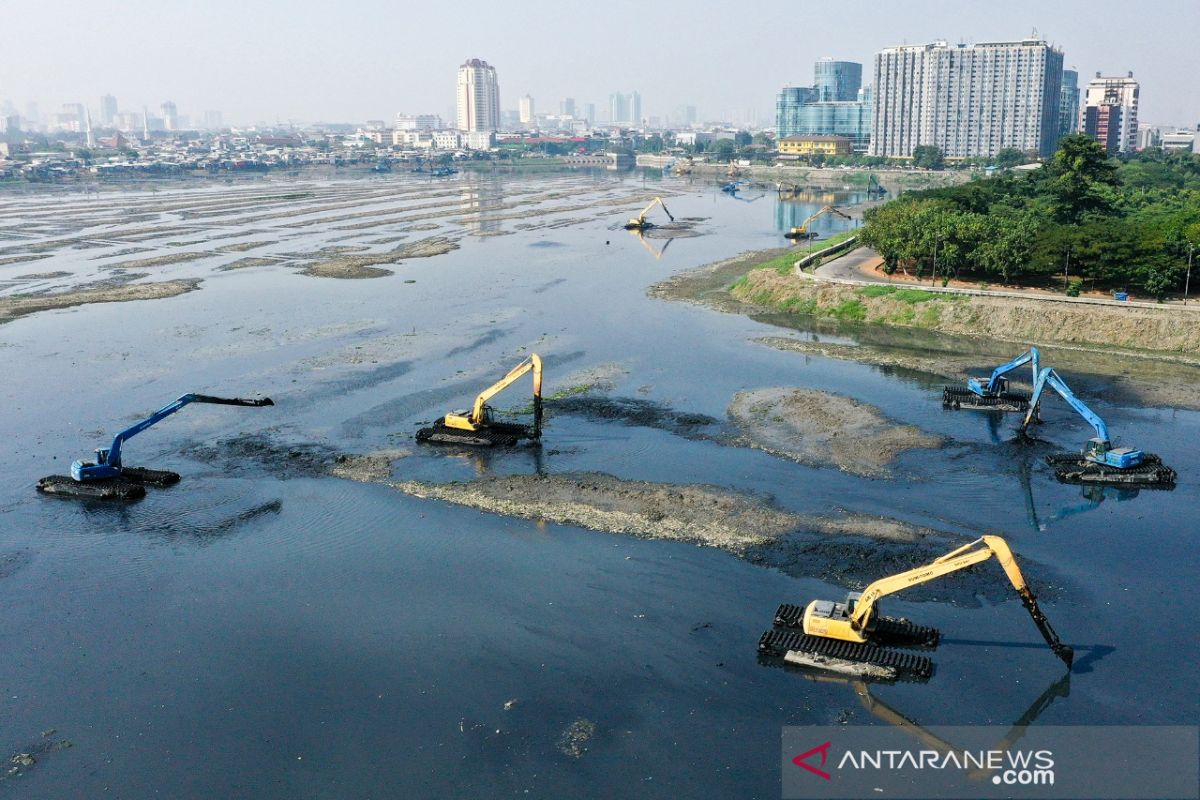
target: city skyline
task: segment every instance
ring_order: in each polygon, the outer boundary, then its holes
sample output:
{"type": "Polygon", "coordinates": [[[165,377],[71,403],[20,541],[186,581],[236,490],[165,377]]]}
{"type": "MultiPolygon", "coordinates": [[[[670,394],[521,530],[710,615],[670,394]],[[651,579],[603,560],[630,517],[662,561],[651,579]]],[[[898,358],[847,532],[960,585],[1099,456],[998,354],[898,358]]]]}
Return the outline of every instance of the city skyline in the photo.
{"type": "MultiPolygon", "coordinates": [[[[50,0],[9,21],[8,56],[0,67],[0,100],[11,99],[20,111],[32,100],[47,114],[73,102],[86,105],[96,120],[102,119],[100,97],[116,95],[124,112],[148,106],[153,112],[169,99],[195,121],[210,109],[221,109],[226,124],[334,122],[389,118],[399,111],[442,114],[454,101],[454,68],[466,56],[485,59],[502,73],[500,110],[516,111],[519,98],[529,93],[549,110],[565,97],[604,108],[615,87],[636,87],[644,99],[643,116],[669,117],[681,105],[699,106],[701,119],[723,119],[751,109],[766,123],[781,85],[807,85],[812,63],[824,57],[870,65],[874,52],[908,42],[1019,40],[1034,30],[1065,53],[1064,66],[1083,75],[1136,73],[1144,88],[1140,118],[1154,124],[1193,123],[1200,114],[1200,90],[1179,67],[1177,54],[1188,50],[1187,33],[1200,26],[1200,5],[1179,0],[1167,0],[1153,17],[1127,19],[1116,47],[1105,18],[1084,2],[1043,5],[1020,1],[1007,5],[1004,23],[983,10],[927,0],[896,9],[882,6],[865,19],[806,17],[805,33],[783,47],[756,47],[754,32],[723,28],[722,51],[743,48],[741,59],[709,58],[702,31],[714,21],[710,13],[616,3],[613,11],[637,8],[640,24],[624,29],[619,56],[607,40],[577,26],[560,4],[532,3],[528,13],[538,18],[538,38],[571,44],[551,57],[531,57],[527,38],[502,35],[509,23],[485,4],[466,3],[468,16],[495,23],[452,27],[449,13],[423,8],[404,12],[404,20],[422,20],[420,38],[407,47],[375,51],[381,35],[369,29],[355,34],[362,42],[329,43],[315,8],[287,6],[284,36],[262,37],[252,33],[253,25],[221,27],[224,10],[265,20],[280,3],[264,0],[237,6],[218,3],[187,37],[170,36],[171,17],[150,11],[147,0],[132,0],[132,13],[116,18],[60,0],[50,0]],[[218,60],[194,46],[201,41],[224,41],[218,60]],[[114,44],[139,55],[135,58],[112,58],[114,44]],[[317,61],[306,55],[318,46],[325,55],[317,61]],[[345,78],[359,74],[372,77],[357,84],[345,78]],[[656,19],[673,34],[662,38],[656,19]]],[[[767,3],[765,13],[782,17],[801,13],[782,3],[767,3]]]]}

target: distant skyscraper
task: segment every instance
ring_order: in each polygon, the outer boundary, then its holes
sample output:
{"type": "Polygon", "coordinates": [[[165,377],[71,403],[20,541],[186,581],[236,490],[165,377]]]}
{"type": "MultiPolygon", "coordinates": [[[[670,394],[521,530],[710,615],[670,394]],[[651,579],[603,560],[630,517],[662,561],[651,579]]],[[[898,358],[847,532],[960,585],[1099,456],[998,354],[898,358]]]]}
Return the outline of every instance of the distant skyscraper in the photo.
{"type": "Polygon", "coordinates": [[[535,105],[534,100],[531,95],[527,94],[518,100],[518,106],[519,120],[521,124],[526,125],[533,124],[535,117],[535,105]]]}
{"type": "Polygon", "coordinates": [[[1102,77],[1098,71],[1094,80],[1090,81],[1086,91],[1083,129],[1086,134],[1103,144],[1110,154],[1135,152],[1138,142],[1138,107],[1140,86],[1130,71],[1126,77],[1102,77]]]}
{"type": "Polygon", "coordinates": [[[947,158],[992,156],[1005,147],[1050,156],[1058,142],[1063,53],[1040,40],[1032,38],[1020,41],[949,45],[945,42],[894,47],[876,53],[871,155],[908,158],[917,146],[937,146],[947,158]]]}
{"type": "Polygon", "coordinates": [[[498,82],[495,68],[483,60],[471,58],[458,68],[457,89],[457,126],[459,130],[471,132],[478,131],[494,131],[500,128],[500,108],[498,82]]]}
{"type": "Polygon", "coordinates": [[[101,125],[108,127],[112,126],[118,112],[118,106],[117,99],[109,93],[100,98],[100,121],[101,125]]]}
{"type": "Polygon", "coordinates": [[[85,118],[86,112],[84,104],[73,103],[62,105],[62,112],[59,116],[60,124],[76,132],[83,132],[85,125],[85,118]]]}
{"type": "Polygon", "coordinates": [[[594,103],[587,103],[584,107],[584,112],[586,120],[590,123],[594,124],[596,121],[596,107],[594,103]]]}
{"type": "Polygon", "coordinates": [[[205,129],[210,130],[220,130],[223,126],[222,112],[218,110],[206,110],[203,114],[203,124],[205,129]]]}
{"type": "Polygon", "coordinates": [[[574,98],[565,98],[560,103],[560,115],[574,117],[576,112],[576,106],[574,98]]]}
{"type": "Polygon", "coordinates": [[[630,121],[635,125],[641,125],[643,120],[642,109],[642,99],[638,91],[633,91],[630,96],[630,121]]]}
{"type": "Polygon", "coordinates": [[[862,67],[861,63],[822,58],[815,63],[814,73],[815,77],[814,88],[818,101],[856,101],[862,84],[862,67]]]}
{"type": "Polygon", "coordinates": [[[28,126],[31,130],[37,128],[40,124],[41,119],[39,106],[37,102],[31,101],[26,103],[25,110],[25,116],[28,122],[28,126]]]}
{"type": "Polygon", "coordinates": [[[618,92],[610,95],[609,102],[609,122],[616,124],[624,124],[630,121],[629,99],[627,95],[618,92]]]}
{"type": "Polygon", "coordinates": [[[1064,69],[1060,95],[1059,128],[1059,139],[1078,130],[1080,114],[1079,110],[1080,98],[1080,91],[1078,83],[1078,74],[1076,70],[1064,69]]]}
{"type": "Polygon", "coordinates": [[[178,129],[178,116],[176,104],[172,101],[167,101],[161,104],[161,110],[164,126],[167,131],[174,131],[178,129]]]}

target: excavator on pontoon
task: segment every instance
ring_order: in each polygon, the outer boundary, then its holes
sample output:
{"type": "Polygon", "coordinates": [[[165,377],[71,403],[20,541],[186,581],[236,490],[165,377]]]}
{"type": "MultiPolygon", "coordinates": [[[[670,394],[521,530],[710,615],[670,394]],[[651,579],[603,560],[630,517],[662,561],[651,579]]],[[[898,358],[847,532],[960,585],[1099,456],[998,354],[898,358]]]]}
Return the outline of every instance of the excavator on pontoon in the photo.
{"type": "Polygon", "coordinates": [[[656,205],[661,207],[664,212],[673,223],[674,218],[667,208],[661,197],[655,197],[642,211],[637,217],[631,219],[624,225],[624,229],[628,230],[643,231],[657,226],[651,222],[647,218],[648,213],[653,210],[656,205]]]}
{"type": "Polygon", "coordinates": [[[1174,486],[1177,476],[1175,470],[1163,464],[1159,457],[1131,447],[1112,447],[1107,424],[1081,400],[1072,391],[1062,378],[1051,368],[1044,368],[1039,375],[1019,432],[1021,437],[1026,439],[1028,426],[1037,418],[1042,394],[1048,386],[1056,392],[1093,427],[1096,436],[1086,441],[1080,453],[1063,453],[1047,455],[1046,460],[1053,468],[1058,479],[1063,482],[1158,487],[1174,486]]]}
{"type": "Polygon", "coordinates": [[[1049,647],[1070,669],[1074,656],[1072,648],[1063,644],[1048,622],[1026,582],[1007,543],[1000,536],[986,535],[934,560],[930,564],[877,580],[860,592],[850,592],[844,602],[814,600],[804,606],[783,603],[775,613],[775,627],[761,636],[758,645],[759,655],[820,670],[878,680],[926,680],[933,674],[933,662],[926,656],[893,648],[900,647],[936,648],[941,634],[932,627],[915,625],[906,619],[882,616],[878,602],[884,597],[996,557],[1049,647]]]}
{"type": "Polygon", "coordinates": [[[1021,412],[1028,410],[1030,395],[1010,390],[1007,374],[1027,364],[1032,364],[1031,385],[1036,384],[1039,373],[1039,350],[1031,346],[1027,351],[1007,363],[996,367],[987,381],[974,377],[968,379],[965,386],[948,386],[944,388],[942,403],[945,409],[977,409],[981,410],[1021,412]]]}
{"type": "Polygon", "coordinates": [[[531,354],[500,380],[486,389],[477,396],[471,409],[451,412],[435,422],[433,426],[420,429],[415,436],[418,442],[480,446],[513,446],[523,439],[540,440],[543,415],[542,388],[542,359],[536,354],[531,354]],[[533,377],[533,425],[527,425],[498,421],[487,402],[529,372],[533,377]]]}
{"type": "Polygon", "coordinates": [[[200,403],[254,407],[273,406],[271,398],[252,399],[226,398],[194,393],[188,393],[176,399],[145,419],[119,432],[108,448],[97,448],[95,461],[78,460],[72,463],[70,476],[53,475],[42,478],[37,485],[37,491],[46,494],[90,499],[113,500],[137,500],[145,495],[144,485],[167,486],[180,482],[180,475],[170,471],[124,466],[122,459],[122,449],[125,442],[192,403],[200,403]]]}
{"type": "Polygon", "coordinates": [[[854,218],[832,205],[826,205],[819,210],[808,217],[800,226],[792,227],[789,231],[784,234],[785,238],[796,240],[814,238],[816,235],[809,231],[809,225],[822,216],[831,213],[842,217],[847,220],[851,220],[854,218]]]}

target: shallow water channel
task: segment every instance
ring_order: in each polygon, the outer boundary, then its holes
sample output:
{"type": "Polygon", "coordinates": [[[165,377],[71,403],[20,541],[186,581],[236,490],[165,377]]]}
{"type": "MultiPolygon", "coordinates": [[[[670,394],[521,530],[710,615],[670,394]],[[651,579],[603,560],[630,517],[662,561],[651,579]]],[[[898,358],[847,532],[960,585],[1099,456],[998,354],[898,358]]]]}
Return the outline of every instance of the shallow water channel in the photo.
{"type": "MultiPolygon", "coordinates": [[[[1193,724],[1197,717],[1197,623],[1183,599],[1195,588],[1200,416],[1188,410],[1134,408],[1088,397],[1121,441],[1159,454],[1180,473],[1176,490],[1100,495],[1057,483],[1039,456],[1080,446],[1091,430],[1060,403],[1048,404],[1038,446],[1013,444],[1014,417],[941,410],[941,378],[776,350],[751,341],[772,334],[854,341],[855,331],[793,319],[791,328],[646,296],[646,287],[673,274],[749,250],[784,246],[780,233],[826,202],[855,202],[845,191],[780,205],[771,192],[731,199],[712,182],[567,172],[530,177],[463,174],[435,182],[408,175],[349,181],[274,180],[225,186],[168,183],[156,190],[0,198],[0,256],[43,251],[50,257],[0,266],[0,293],[61,291],[101,281],[200,279],[198,290],[164,300],[86,305],[38,313],[0,325],[0,432],[8,446],[0,477],[0,756],[32,752],[37,761],[0,785],[12,797],[495,797],[778,797],[781,725],[878,723],[848,685],[758,664],[754,646],[779,603],[841,598],[846,587],[748,562],[721,550],[503,517],[320,474],[311,464],[325,454],[399,450],[395,478],[439,482],[485,475],[598,471],[626,479],[707,484],[770,495],[781,508],[804,514],[842,510],[890,517],[956,534],[1001,533],[1015,548],[1056,629],[1077,651],[1077,669],[1068,682],[1015,597],[959,591],[889,601],[888,611],[943,630],[931,682],[876,686],[872,694],[920,724],[1012,724],[1045,697],[1038,724],[1193,724]],[[579,388],[723,421],[735,393],[770,386],[802,387],[849,395],[948,441],[943,449],[902,455],[889,478],[870,479],[674,431],[577,413],[551,415],[542,447],[476,454],[414,445],[414,430],[470,399],[532,350],[546,358],[546,393],[579,388]],[[126,506],[39,497],[34,483],[107,444],[116,431],[187,391],[274,398],[273,409],[192,406],[128,443],[125,463],[178,470],[184,481],[126,506]],[[459,249],[385,266],[395,274],[365,281],[311,277],[298,271],[330,246],[377,254],[429,237],[451,238],[459,249]],[[657,193],[697,236],[642,241],[618,227],[657,193]],[[182,251],[204,255],[156,266],[119,265],[182,251]],[[272,442],[252,454],[238,440],[272,442]],[[247,256],[263,263],[221,271],[247,256]]],[[[846,542],[840,556],[869,571],[870,542],[846,542]]],[[[523,406],[528,383],[518,384],[498,407],[523,406]]]]}

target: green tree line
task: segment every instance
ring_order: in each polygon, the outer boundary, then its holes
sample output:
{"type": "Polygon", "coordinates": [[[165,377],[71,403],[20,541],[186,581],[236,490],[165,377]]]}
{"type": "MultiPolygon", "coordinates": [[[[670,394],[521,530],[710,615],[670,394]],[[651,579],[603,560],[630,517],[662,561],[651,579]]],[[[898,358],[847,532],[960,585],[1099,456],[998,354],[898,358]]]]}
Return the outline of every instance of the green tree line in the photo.
{"type": "Polygon", "coordinates": [[[866,211],[861,240],[881,253],[886,269],[947,281],[953,276],[1006,283],[1042,285],[1058,280],[1073,294],[1086,283],[1091,288],[1135,290],[1161,299],[1184,288],[1190,252],[1200,249],[1200,155],[1150,150],[1123,161],[1111,160],[1098,143],[1080,134],[1065,137],[1050,162],[1028,173],[1007,172],[957,186],[909,193],[888,204],[866,211]]]}

